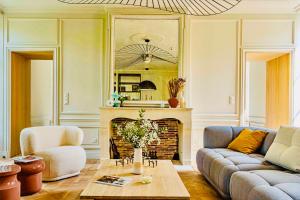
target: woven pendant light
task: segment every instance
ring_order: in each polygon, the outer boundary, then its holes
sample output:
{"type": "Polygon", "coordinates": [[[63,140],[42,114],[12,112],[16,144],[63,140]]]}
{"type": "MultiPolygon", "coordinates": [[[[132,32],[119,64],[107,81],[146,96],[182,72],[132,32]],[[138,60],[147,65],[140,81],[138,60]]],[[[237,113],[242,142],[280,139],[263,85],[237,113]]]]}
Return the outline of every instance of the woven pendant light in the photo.
{"type": "Polygon", "coordinates": [[[128,6],[136,6],[157,9],[165,11],[183,14],[189,15],[202,16],[208,16],[213,15],[220,14],[229,10],[243,0],[57,0],[63,3],[72,4],[104,4],[102,5],[116,4],[128,6]]]}

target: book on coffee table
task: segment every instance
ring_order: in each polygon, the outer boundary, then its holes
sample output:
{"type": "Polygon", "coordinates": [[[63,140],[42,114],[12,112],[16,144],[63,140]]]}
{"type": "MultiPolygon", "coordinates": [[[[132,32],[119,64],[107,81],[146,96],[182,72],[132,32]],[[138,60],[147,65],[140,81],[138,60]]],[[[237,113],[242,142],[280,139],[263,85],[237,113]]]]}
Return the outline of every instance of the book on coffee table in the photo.
{"type": "Polygon", "coordinates": [[[12,159],[0,159],[0,167],[5,166],[15,165],[14,164],[14,160],[12,159]]]}
{"type": "Polygon", "coordinates": [[[12,159],[16,162],[25,163],[27,163],[35,161],[40,160],[43,158],[36,156],[29,155],[27,156],[21,156],[15,157],[12,159]]]}
{"type": "Polygon", "coordinates": [[[131,182],[131,178],[122,177],[114,176],[102,176],[102,177],[96,180],[96,183],[104,184],[109,185],[121,187],[131,182]]]}

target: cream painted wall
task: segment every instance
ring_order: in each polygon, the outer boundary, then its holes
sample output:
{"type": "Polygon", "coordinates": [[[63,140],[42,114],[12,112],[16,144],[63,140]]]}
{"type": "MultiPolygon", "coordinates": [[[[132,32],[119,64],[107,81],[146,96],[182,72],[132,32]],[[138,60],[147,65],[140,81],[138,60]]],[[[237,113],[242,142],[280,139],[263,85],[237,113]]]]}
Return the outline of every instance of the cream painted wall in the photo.
{"type": "Polygon", "coordinates": [[[298,15],[297,18],[295,25],[295,48],[293,64],[294,63],[293,75],[291,76],[293,79],[293,86],[292,90],[294,94],[293,97],[293,103],[292,107],[293,115],[293,123],[294,125],[299,127],[300,125],[300,80],[300,35],[300,15],[298,15]]]}
{"type": "Polygon", "coordinates": [[[50,121],[52,120],[52,93],[52,82],[53,60],[32,60],[31,63],[31,125],[34,126],[50,125],[50,121]]]}
{"type": "Polygon", "coordinates": [[[0,11],[0,156],[1,156],[5,155],[6,147],[6,142],[5,142],[7,134],[5,134],[4,124],[5,110],[4,99],[6,95],[5,96],[4,82],[4,61],[3,63],[4,57],[4,45],[3,36],[4,32],[3,15],[0,11]]]}
{"type": "Polygon", "coordinates": [[[68,103],[64,102],[62,105],[62,113],[98,113],[98,109],[100,105],[101,80],[100,73],[102,65],[102,38],[103,24],[102,20],[96,19],[63,19],[61,23],[61,30],[62,66],[62,87],[63,97],[68,96],[68,103]]]}
{"type": "Polygon", "coordinates": [[[8,26],[8,32],[7,43],[12,45],[17,44],[39,45],[40,44],[57,44],[58,42],[58,23],[57,19],[38,19],[40,18],[33,19],[11,18],[7,20],[8,26]]]}
{"type": "Polygon", "coordinates": [[[288,45],[292,46],[294,41],[293,40],[293,31],[294,21],[287,19],[282,20],[262,19],[250,19],[252,20],[244,19],[243,22],[243,45],[246,46],[288,46],[288,45]],[[281,34],[275,34],[280,33],[281,34]]]}
{"type": "Polygon", "coordinates": [[[192,158],[196,158],[196,153],[199,148],[203,147],[203,131],[206,126],[213,125],[238,125],[236,113],[236,106],[234,101],[231,105],[229,101],[230,96],[235,102],[237,97],[238,76],[238,49],[239,39],[238,35],[239,31],[239,24],[238,20],[205,20],[197,18],[191,18],[188,24],[189,38],[188,44],[189,50],[189,55],[188,55],[190,71],[189,72],[189,96],[190,104],[193,109],[192,147],[192,158]]]}
{"type": "MultiPolygon", "coordinates": [[[[240,125],[240,116],[242,81],[241,72],[242,60],[239,52],[248,48],[293,48],[294,35],[297,35],[297,49],[300,43],[299,36],[300,31],[293,35],[293,29],[294,15],[221,15],[207,18],[186,17],[184,29],[186,38],[183,51],[185,55],[183,61],[186,73],[188,94],[187,102],[193,109],[193,123],[192,144],[193,158],[195,153],[202,146],[203,128],[210,125],[240,125]],[[268,26],[255,26],[256,21],[262,21],[268,26]],[[288,30],[274,32],[277,26],[288,30]],[[243,33],[247,33],[248,37],[243,37],[243,33]],[[272,36],[266,39],[266,34],[272,36]],[[253,20],[249,24],[246,20],[253,20]],[[230,96],[233,101],[229,102],[230,96]],[[271,23],[267,22],[272,19],[271,23]]],[[[30,15],[14,14],[7,15],[5,19],[6,28],[5,32],[10,34],[5,36],[5,47],[10,48],[16,47],[21,48],[34,48],[53,47],[59,49],[58,61],[60,72],[60,105],[59,123],[65,125],[75,125],[81,127],[85,133],[84,145],[90,158],[98,158],[99,150],[99,123],[98,106],[103,105],[108,91],[107,85],[110,79],[109,56],[110,49],[104,47],[104,42],[109,43],[109,36],[110,27],[106,27],[105,16],[81,14],[34,14],[30,15]],[[27,28],[26,23],[30,27],[34,26],[43,27],[50,32],[42,36],[43,29],[33,30],[27,28]],[[65,93],[69,93],[69,104],[63,106],[65,93]],[[21,34],[25,34],[27,39],[17,38],[21,34]],[[10,22],[14,28],[10,29],[10,22]],[[37,41],[35,37],[40,37],[37,41]]],[[[300,91],[300,70],[298,60],[296,66],[294,76],[295,86],[294,91],[300,91]]],[[[300,107],[298,95],[294,95],[294,113],[298,120],[296,124],[300,124],[300,107]]],[[[296,26],[299,31],[298,20],[296,26]]]]}
{"type": "Polygon", "coordinates": [[[193,19],[190,24],[190,40],[189,44],[190,48],[190,66],[191,70],[190,81],[190,104],[193,109],[193,114],[234,114],[236,111],[236,104],[229,104],[229,97],[231,96],[236,97],[237,79],[237,64],[238,26],[238,22],[234,20],[201,20],[193,19]]]}
{"type": "Polygon", "coordinates": [[[247,66],[249,70],[249,117],[250,125],[255,126],[264,126],[266,114],[266,62],[264,61],[249,61],[247,66]]]}

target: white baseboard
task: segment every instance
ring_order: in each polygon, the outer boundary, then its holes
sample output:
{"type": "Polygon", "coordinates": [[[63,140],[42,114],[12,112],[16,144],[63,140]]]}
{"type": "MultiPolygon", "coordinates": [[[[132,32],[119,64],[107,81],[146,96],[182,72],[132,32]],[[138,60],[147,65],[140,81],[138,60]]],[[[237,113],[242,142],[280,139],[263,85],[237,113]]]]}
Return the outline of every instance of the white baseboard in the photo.
{"type": "Polygon", "coordinates": [[[87,159],[100,159],[100,150],[93,150],[87,149],[85,150],[86,152],[87,159]]]}

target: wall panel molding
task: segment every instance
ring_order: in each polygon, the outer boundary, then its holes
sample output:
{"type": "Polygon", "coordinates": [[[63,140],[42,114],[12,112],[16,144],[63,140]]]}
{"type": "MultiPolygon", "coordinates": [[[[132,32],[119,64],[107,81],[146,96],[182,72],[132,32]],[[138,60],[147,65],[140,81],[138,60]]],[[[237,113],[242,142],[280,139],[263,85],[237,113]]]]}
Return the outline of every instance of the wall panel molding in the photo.
{"type": "Polygon", "coordinates": [[[102,100],[101,96],[102,86],[102,81],[103,53],[103,33],[104,25],[102,19],[61,19],[60,26],[61,26],[60,30],[61,58],[61,85],[60,83],[61,91],[61,104],[60,109],[63,115],[69,113],[74,114],[83,113],[90,114],[98,111],[98,108],[101,104],[102,100]],[[64,100],[66,95],[69,95],[69,100],[66,104],[64,100]],[[80,40],[77,39],[79,36],[80,40]]]}
{"type": "Polygon", "coordinates": [[[264,47],[268,46],[273,47],[293,47],[295,42],[295,36],[294,32],[295,28],[295,21],[291,19],[284,19],[286,20],[278,19],[262,19],[250,20],[246,19],[242,21],[243,25],[242,32],[243,37],[242,40],[242,44],[244,48],[249,47],[260,47],[264,46],[264,47]]]}
{"type": "Polygon", "coordinates": [[[23,45],[58,45],[58,28],[59,28],[57,19],[46,19],[36,18],[32,19],[28,18],[8,18],[7,20],[6,39],[6,43],[12,45],[22,44],[23,45]]]}
{"type": "Polygon", "coordinates": [[[239,114],[240,70],[239,72],[240,60],[240,19],[219,19],[207,20],[192,18],[187,24],[189,29],[188,45],[187,46],[190,56],[186,59],[189,59],[190,70],[188,79],[189,81],[189,91],[188,91],[190,103],[194,110],[194,113],[198,114],[205,113],[215,115],[219,112],[224,112],[232,114],[239,114]],[[229,98],[234,98],[233,102],[229,103],[229,98]],[[222,91],[218,90],[219,87],[223,87],[222,91]],[[207,48],[209,43],[211,45],[207,48]]]}

